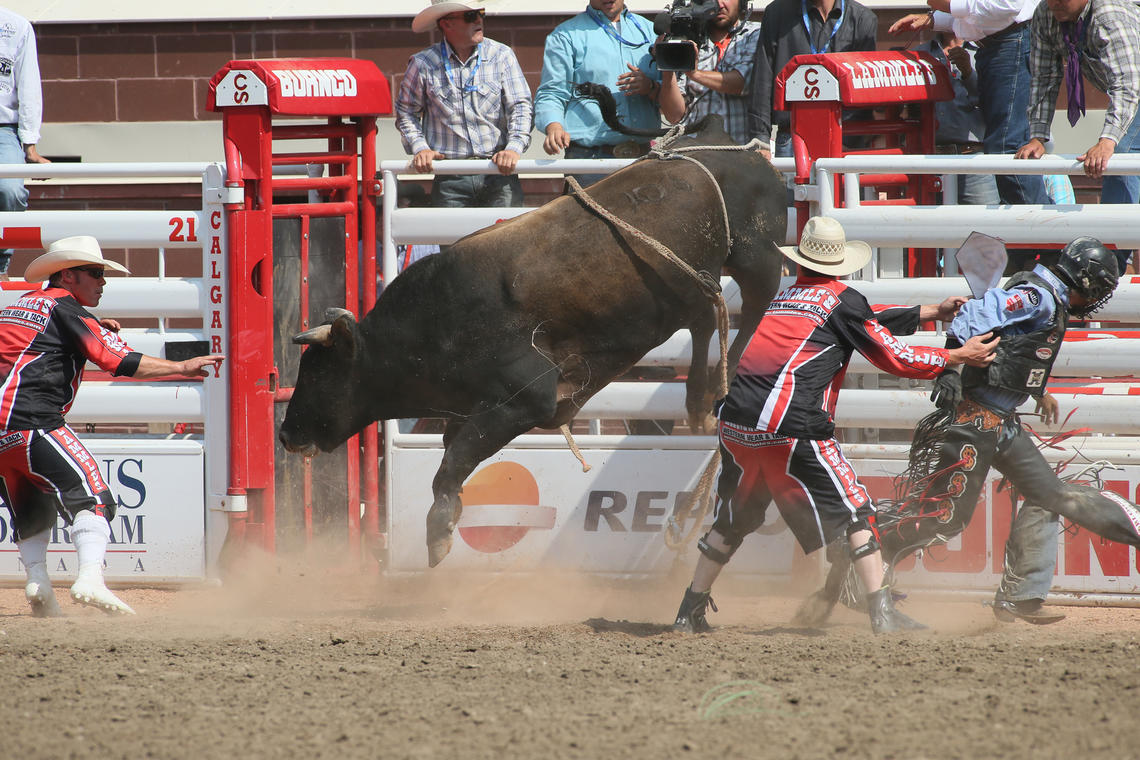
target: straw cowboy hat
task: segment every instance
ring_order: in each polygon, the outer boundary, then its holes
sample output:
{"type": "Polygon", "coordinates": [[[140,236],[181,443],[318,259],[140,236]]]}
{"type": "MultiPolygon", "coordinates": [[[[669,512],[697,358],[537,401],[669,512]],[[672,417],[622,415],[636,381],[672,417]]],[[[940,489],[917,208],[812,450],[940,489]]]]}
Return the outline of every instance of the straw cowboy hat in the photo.
{"type": "Polygon", "coordinates": [[[816,216],[808,220],[802,233],[799,246],[795,247],[781,247],[780,249],[786,257],[814,271],[834,276],[840,276],[852,273],[864,267],[871,259],[871,248],[867,243],[860,241],[847,241],[841,224],[833,218],[824,216],[816,216]]]}
{"type": "Polygon", "coordinates": [[[64,269],[86,265],[97,265],[128,274],[128,269],[115,261],[104,259],[98,241],[92,236],[81,235],[61,239],[51,243],[47,251],[29,264],[24,275],[24,280],[28,282],[43,282],[55,273],[64,269]]]}
{"type": "Polygon", "coordinates": [[[471,10],[479,10],[485,8],[486,2],[476,2],[472,0],[431,0],[431,5],[417,14],[412,23],[412,30],[416,33],[425,33],[430,31],[436,26],[436,22],[444,16],[453,13],[471,10]]]}

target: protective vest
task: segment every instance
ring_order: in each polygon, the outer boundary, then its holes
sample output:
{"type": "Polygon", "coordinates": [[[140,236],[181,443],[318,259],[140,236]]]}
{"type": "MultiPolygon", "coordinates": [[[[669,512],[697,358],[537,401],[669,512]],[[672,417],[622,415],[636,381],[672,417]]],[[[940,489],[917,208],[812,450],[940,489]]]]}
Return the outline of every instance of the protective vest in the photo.
{"type": "Polygon", "coordinates": [[[1039,397],[1043,395],[1066,330],[1068,315],[1064,302],[1047,281],[1031,272],[1021,272],[1012,276],[1004,287],[1007,291],[1023,284],[1031,284],[1043,288],[1054,296],[1055,308],[1052,324],[1032,333],[1013,335],[1001,335],[1002,340],[996,348],[994,361],[986,368],[964,366],[962,373],[963,388],[970,388],[984,385],[1039,397]]]}

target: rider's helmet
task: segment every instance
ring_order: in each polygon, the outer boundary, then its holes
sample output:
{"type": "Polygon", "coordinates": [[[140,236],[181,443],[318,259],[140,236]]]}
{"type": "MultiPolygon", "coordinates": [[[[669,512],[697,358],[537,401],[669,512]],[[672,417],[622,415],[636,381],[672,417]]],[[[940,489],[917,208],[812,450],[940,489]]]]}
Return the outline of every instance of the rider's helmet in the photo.
{"type": "Polygon", "coordinates": [[[1097,239],[1085,236],[1071,241],[1062,251],[1055,267],[1056,274],[1071,288],[1081,295],[1086,301],[1086,306],[1071,309],[1076,316],[1085,317],[1103,307],[1111,297],[1119,281],[1120,276],[1116,257],[1097,239]]]}

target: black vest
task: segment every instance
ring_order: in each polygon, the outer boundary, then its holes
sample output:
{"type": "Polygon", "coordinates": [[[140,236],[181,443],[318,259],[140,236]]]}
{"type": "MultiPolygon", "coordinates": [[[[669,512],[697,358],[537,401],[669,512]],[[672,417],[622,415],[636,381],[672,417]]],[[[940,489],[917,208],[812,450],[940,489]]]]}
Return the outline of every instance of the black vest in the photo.
{"type": "Polygon", "coordinates": [[[1033,333],[1013,335],[1001,335],[1002,340],[995,351],[994,361],[987,368],[978,368],[967,365],[962,370],[963,387],[967,389],[984,385],[1039,397],[1043,395],[1066,330],[1068,315],[1065,305],[1050,283],[1031,272],[1021,272],[1012,276],[1003,288],[1008,290],[1026,283],[1042,287],[1054,296],[1055,308],[1052,324],[1033,333]]]}

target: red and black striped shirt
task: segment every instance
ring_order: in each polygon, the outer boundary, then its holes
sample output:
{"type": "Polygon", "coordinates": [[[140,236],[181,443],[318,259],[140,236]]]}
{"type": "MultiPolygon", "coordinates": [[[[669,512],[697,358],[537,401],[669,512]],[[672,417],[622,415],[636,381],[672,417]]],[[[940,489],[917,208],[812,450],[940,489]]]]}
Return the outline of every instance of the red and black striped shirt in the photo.
{"type": "Polygon", "coordinates": [[[742,356],[732,386],[718,413],[722,420],[766,432],[821,441],[834,435],[834,408],[852,353],[857,350],[879,369],[903,377],[932,379],[947,366],[947,350],[939,348],[913,347],[895,337],[894,332],[911,335],[919,325],[919,306],[870,306],[862,294],[835,278],[802,276],[773,300],[742,356]]]}
{"type": "Polygon", "coordinates": [[[63,424],[65,415],[73,403],[87,360],[113,375],[132,376],[137,370],[142,354],[134,351],[114,333],[107,330],[65,289],[51,287],[24,294],[17,302],[0,311],[0,429],[14,430],[53,429],[63,424]]]}

